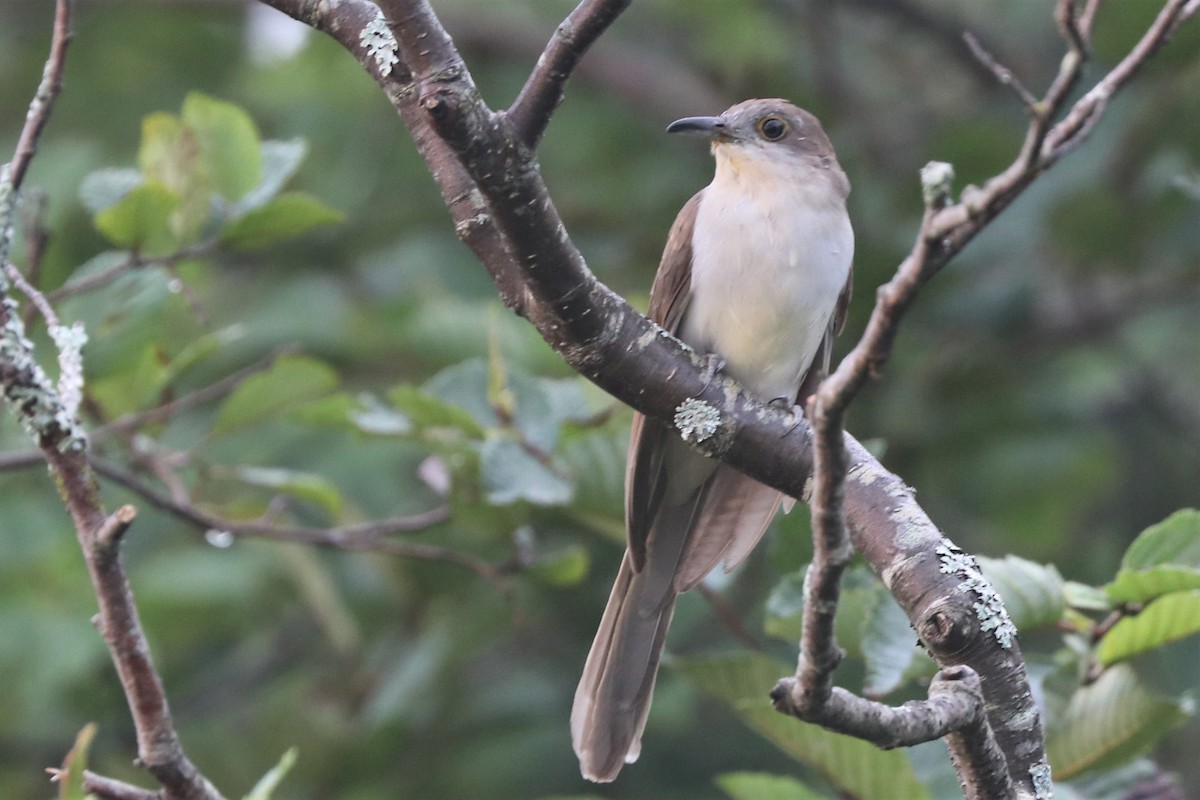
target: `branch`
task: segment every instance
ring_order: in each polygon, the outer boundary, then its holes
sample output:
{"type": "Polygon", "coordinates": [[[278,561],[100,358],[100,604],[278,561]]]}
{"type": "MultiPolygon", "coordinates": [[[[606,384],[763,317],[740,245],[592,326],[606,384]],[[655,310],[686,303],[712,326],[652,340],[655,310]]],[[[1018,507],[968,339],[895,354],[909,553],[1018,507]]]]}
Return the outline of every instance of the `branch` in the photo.
{"type": "MultiPolygon", "coordinates": [[[[15,303],[7,296],[8,283],[0,274],[0,380],[6,397],[18,418],[34,438],[59,487],[65,506],[70,514],[99,606],[97,621],[121,681],[137,732],[139,760],[164,788],[163,800],[221,800],[221,796],[185,756],[172,724],[162,683],[154,668],[119,551],[120,538],[133,519],[135,511],[127,505],[110,517],[104,512],[93,475],[87,461],[87,440],[79,424],[70,398],[56,391],[35,359],[15,303]]],[[[13,162],[0,173],[0,264],[6,261],[16,196],[61,85],[61,76],[70,33],[71,1],[58,0],[49,60],[20,137],[13,162]]],[[[79,351],[60,343],[60,359],[79,351]]]]}
{"type": "Polygon", "coordinates": [[[630,4],[632,0],[583,0],[571,14],[559,25],[517,98],[508,111],[508,116],[518,139],[531,149],[536,148],[553,114],[564,98],[566,83],[582,56],[595,41],[630,4]]]}
{"type": "Polygon", "coordinates": [[[361,523],[325,528],[283,525],[267,521],[240,521],[213,515],[188,502],[178,500],[141,480],[133,473],[107,460],[93,457],[90,463],[98,474],[135,493],[151,505],[182,520],[203,533],[224,533],[239,537],[258,538],[344,550],[377,552],[404,558],[447,563],[470,570],[491,583],[507,595],[504,569],[465,553],[437,546],[388,538],[398,533],[410,533],[425,530],[450,518],[449,506],[442,505],[414,515],[390,517],[361,523]]]}

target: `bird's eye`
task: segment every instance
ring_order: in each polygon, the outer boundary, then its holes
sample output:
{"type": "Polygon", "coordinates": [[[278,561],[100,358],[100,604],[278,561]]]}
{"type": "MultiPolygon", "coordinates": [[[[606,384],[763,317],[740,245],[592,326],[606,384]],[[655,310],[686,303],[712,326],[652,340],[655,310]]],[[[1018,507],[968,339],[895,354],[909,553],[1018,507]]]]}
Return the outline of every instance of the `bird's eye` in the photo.
{"type": "Polygon", "coordinates": [[[783,119],[773,116],[768,116],[759,121],[757,125],[757,129],[760,135],[765,139],[769,141],[777,141],[783,138],[787,133],[789,129],[788,125],[783,119]]]}

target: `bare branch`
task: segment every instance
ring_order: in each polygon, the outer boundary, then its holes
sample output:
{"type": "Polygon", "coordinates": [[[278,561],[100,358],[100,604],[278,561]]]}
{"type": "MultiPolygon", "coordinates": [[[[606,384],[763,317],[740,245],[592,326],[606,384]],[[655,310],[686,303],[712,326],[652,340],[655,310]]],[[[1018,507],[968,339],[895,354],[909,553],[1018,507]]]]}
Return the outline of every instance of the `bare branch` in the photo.
{"type": "Polygon", "coordinates": [[[104,800],[166,800],[162,792],[146,790],[139,787],[99,775],[90,771],[84,771],[84,787],[87,792],[104,800]]]}
{"type": "Polygon", "coordinates": [[[518,139],[530,148],[536,148],[552,115],[564,98],[566,83],[582,56],[595,41],[630,4],[632,0],[583,0],[569,16],[558,26],[517,98],[508,111],[508,117],[518,139]]]}
{"type": "Polygon", "coordinates": [[[72,0],[57,0],[50,52],[43,74],[42,80],[30,105],[26,120],[18,140],[8,177],[14,194],[20,189],[28,167],[37,151],[38,140],[49,118],[54,102],[62,88],[62,80],[67,48],[71,39],[72,0]]]}
{"type": "Polygon", "coordinates": [[[74,296],[96,290],[111,283],[125,274],[136,269],[152,267],[170,267],[182,261],[207,256],[216,250],[220,240],[213,239],[193,245],[170,254],[156,257],[145,257],[135,252],[130,252],[124,260],[96,273],[72,280],[57,288],[46,293],[46,299],[53,303],[74,296]]]}
{"type": "Polygon", "coordinates": [[[983,47],[975,36],[969,32],[963,32],[963,38],[974,57],[996,78],[999,83],[1012,89],[1031,113],[1037,114],[1038,102],[1012,71],[1002,65],[983,47]]]}
{"type": "Polygon", "coordinates": [[[442,505],[418,514],[385,518],[361,523],[325,528],[284,525],[268,521],[239,521],[213,515],[188,502],[181,501],[141,480],[133,473],[109,461],[94,457],[91,464],[97,473],[140,496],[150,504],[188,523],[202,533],[225,533],[239,537],[251,537],[337,549],[376,552],[402,558],[446,563],[472,571],[494,585],[507,595],[506,570],[466,553],[439,546],[395,539],[394,534],[419,532],[446,521],[450,515],[448,506],[442,505]]]}
{"type": "MultiPolygon", "coordinates": [[[[296,347],[286,346],[278,349],[264,358],[222,378],[211,384],[181,396],[174,400],[157,407],[138,412],[132,412],[97,428],[93,432],[93,438],[99,441],[114,435],[130,434],[145,425],[169,420],[182,411],[217,400],[235,389],[249,377],[267,370],[282,356],[296,352],[296,347]]],[[[0,471],[4,462],[0,459],[0,471]]]]}

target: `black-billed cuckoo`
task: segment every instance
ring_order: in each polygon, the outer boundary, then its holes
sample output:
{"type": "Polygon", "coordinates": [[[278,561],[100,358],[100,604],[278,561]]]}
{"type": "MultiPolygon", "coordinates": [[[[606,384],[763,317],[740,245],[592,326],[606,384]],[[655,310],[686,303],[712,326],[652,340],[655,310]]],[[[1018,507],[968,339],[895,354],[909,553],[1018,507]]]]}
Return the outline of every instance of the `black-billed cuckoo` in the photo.
{"type": "MultiPolygon", "coordinates": [[[[760,400],[804,403],[828,370],[832,339],[841,329],[850,292],[853,233],[845,207],[850,185],[816,117],[780,99],[745,100],[716,117],[690,117],[673,122],[666,131],[707,136],[716,162],[715,178],[685,205],[671,228],[651,294],[648,316],[695,349],[716,356],[726,372],[760,400]]],[[[637,760],[664,641],[677,594],[694,586],[721,560],[730,571],[754,548],[783,500],[782,494],[692,450],[671,427],[637,414],[633,422],[626,480],[627,549],[578,686],[571,717],[572,739],[585,778],[603,782],[614,780],[623,765],[637,760]]]]}

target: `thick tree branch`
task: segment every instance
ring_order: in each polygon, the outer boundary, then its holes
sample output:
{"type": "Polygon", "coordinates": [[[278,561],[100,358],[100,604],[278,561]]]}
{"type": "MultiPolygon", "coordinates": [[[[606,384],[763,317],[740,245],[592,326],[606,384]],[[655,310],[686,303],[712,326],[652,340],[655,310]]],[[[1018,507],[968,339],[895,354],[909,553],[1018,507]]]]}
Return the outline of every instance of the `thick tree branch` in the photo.
{"type": "Polygon", "coordinates": [[[633,0],[583,0],[577,8],[559,25],[517,98],[508,111],[508,116],[518,139],[529,148],[536,148],[553,114],[564,98],[566,83],[572,71],[587,50],[633,0]]]}

